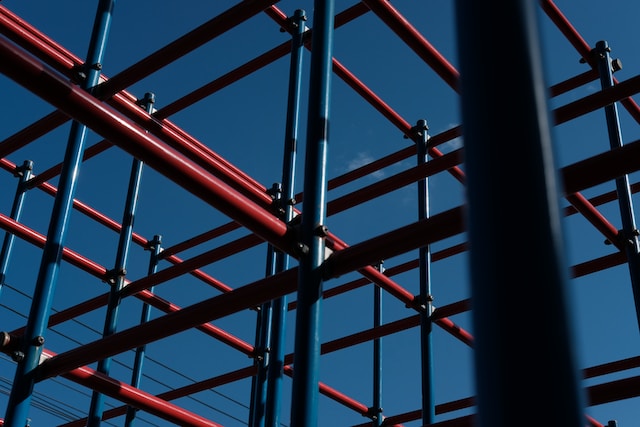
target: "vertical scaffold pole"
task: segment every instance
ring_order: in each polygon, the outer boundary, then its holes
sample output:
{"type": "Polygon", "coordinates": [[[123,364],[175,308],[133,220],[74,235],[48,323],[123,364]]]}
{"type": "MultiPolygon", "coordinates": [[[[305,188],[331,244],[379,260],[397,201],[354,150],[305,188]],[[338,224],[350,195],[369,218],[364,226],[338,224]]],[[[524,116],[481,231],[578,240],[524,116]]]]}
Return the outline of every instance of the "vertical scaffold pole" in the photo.
{"type": "MultiPolygon", "coordinates": [[[[249,422],[249,427],[265,427],[265,421],[266,402],[267,388],[267,373],[271,358],[269,346],[270,346],[272,329],[272,302],[268,301],[257,308],[256,321],[255,352],[254,364],[258,367],[256,375],[252,377],[251,399],[250,403],[249,422]]],[[[268,245],[267,250],[266,277],[276,274],[276,256],[275,249],[272,245],[268,245]]],[[[279,203],[281,193],[279,184],[274,184],[272,191],[275,203],[279,203]]]]}
{"type": "MultiPolygon", "coordinates": [[[[431,279],[431,254],[430,245],[419,248],[419,279],[420,299],[422,307],[420,318],[422,394],[422,425],[431,425],[435,419],[435,407],[433,389],[432,324],[431,320],[432,308],[431,279]]],[[[428,138],[428,128],[426,120],[419,120],[414,128],[414,141],[417,146],[417,165],[424,165],[428,160],[428,152],[427,148],[428,138]]],[[[429,215],[429,196],[428,177],[418,181],[418,216],[420,220],[427,219],[429,215]]]]}
{"type": "MultiPolygon", "coordinates": [[[[131,386],[139,388],[142,377],[142,371],[146,350],[146,346],[144,345],[136,348],[132,373],[131,386]]],[[[159,256],[162,250],[162,239],[161,235],[155,235],[152,241],[149,242],[149,249],[151,252],[148,270],[148,275],[154,274],[157,270],[159,260],[159,256]]],[[[125,420],[125,427],[132,427],[134,423],[137,411],[135,407],[128,406],[125,420]]],[[[140,324],[145,323],[149,321],[151,316],[151,306],[145,302],[142,307],[140,324]]],[[[154,293],[154,287],[149,287],[149,292],[154,293]]]]}
{"type": "MultiPolygon", "coordinates": [[[[382,389],[383,384],[382,353],[382,347],[381,338],[378,337],[373,339],[373,405],[371,409],[372,427],[378,427],[382,426],[383,418],[383,411],[382,400],[383,396],[382,389]]],[[[375,329],[382,325],[382,287],[373,285],[374,295],[374,308],[373,325],[375,329]]],[[[381,260],[377,268],[380,273],[384,272],[383,262],[381,260]]]]}
{"type": "MultiPolygon", "coordinates": [[[[628,175],[625,174],[615,180],[622,225],[622,237],[625,249],[636,310],[636,317],[640,328],[640,248],[634,215],[634,211],[628,175]]],[[[613,63],[610,56],[610,47],[606,41],[598,41],[594,51],[596,55],[602,90],[614,87],[613,72],[613,63]]],[[[618,111],[616,102],[604,107],[608,133],[611,149],[621,148],[623,144],[622,135],[620,127],[618,111]]]]}
{"type": "Polygon", "coordinates": [[[326,168],[328,141],[332,62],[334,5],[334,0],[314,0],[313,35],[310,69],[309,98],[302,213],[298,287],[294,352],[294,370],[292,388],[291,427],[313,427],[317,425],[317,411],[319,394],[320,324],[323,281],[322,266],[325,260],[326,214],[326,193],[327,189],[326,168]]]}
{"type": "MultiPolygon", "coordinates": [[[[20,220],[26,192],[28,188],[25,183],[32,177],[33,161],[25,160],[22,166],[16,168],[15,174],[20,178],[18,184],[10,213],[10,217],[16,221],[20,220]]],[[[6,282],[6,276],[13,246],[15,239],[15,235],[7,231],[5,235],[0,253],[0,297],[2,293],[2,289],[6,282]]]]}
{"type": "Polygon", "coordinates": [[[526,0],[483,2],[472,0],[456,0],[456,25],[461,81],[461,103],[467,182],[469,252],[476,387],[479,427],[533,426],[538,422],[527,415],[543,409],[553,416],[553,426],[582,427],[585,423],[580,375],[576,366],[573,328],[568,295],[568,267],[565,259],[560,218],[560,188],[551,141],[551,127],[542,68],[542,54],[539,43],[536,3],[526,0]],[[488,25],[498,7],[504,17],[499,27],[488,25]],[[506,71],[502,61],[487,60],[499,54],[508,51],[509,62],[506,71]],[[513,339],[513,325],[517,325],[519,339],[513,339]],[[513,195],[522,195],[515,208],[513,195]]]}
{"type": "MultiPolygon", "coordinates": [[[[121,227],[114,266],[113,270],[109,274],[109,281],[110,289],[103,331],[103,338],[116,332],[117,328],[119,309],[121,299],[120,292],[125,283],[127,261],[132,238],[133,228],[143,167],[143,163],[137,159],[133,159],[130,174],[121,227]]],[[[104,394],[94,391],[92,395],[87,425],[89,427],[96,427],[100,425],[103,411],[104,394]]],[[[112,358],[108,357],[99,361],[97,367],[98,372],[109,375],[112,358]]],[[[152,94],[146,94],[145,99],[147,113],[153,106],[154,98],[152,94]]]]}
{"type": "MultiPolygon", "coordinates": [[[[67,234],[69,220],[85,145],[87,127],[73,120],[59,180],[58,191],[55,198],[47,234],[47,240],[44,248],[24,337],[21,341],[22,358],[18,363],[5,417],[5,427],[24,427],[29,412],[35,380],[35,371],[39,364],[57,281],[62,254],[67,234]]],[[[85,90],[90,90],[98,84],[115,1],[111,0],[100,0],[98,6],[90,40],[85,68],[86,77],[81,85],[85,90]]]]}
{"type": "MultiPolygon", "coordinates": [[[[288,97],[282,173],[281,203],[285,222],[292,222],[294,215],[295,193],[295,176],[300,105],[302,63],[304,48],[304,37],[307,17],[304,10],[295,10],[292,21],[294,27],[290,63],[288,97]]],[[[279,426],[285,351],[286,321],[288,306],[287,296],[283,296],[273,301],[272,310],[272,326],[270,361],[268,372],[267,400],[265,420],[267,427],[275,427],[279,426]]],[[[282,272],[289,268],[290,256],[278,250],[276,256],[276,272],[282,272]]]]}

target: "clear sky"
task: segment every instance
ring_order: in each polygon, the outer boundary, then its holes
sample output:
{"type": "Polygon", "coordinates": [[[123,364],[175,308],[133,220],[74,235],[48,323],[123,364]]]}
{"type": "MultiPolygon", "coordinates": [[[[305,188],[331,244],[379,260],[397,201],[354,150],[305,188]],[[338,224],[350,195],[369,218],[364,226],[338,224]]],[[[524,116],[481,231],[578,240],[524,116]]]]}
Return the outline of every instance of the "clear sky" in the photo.
{"type": "MultiPolygon", "coordinates": [[[[168,117],[170,121],[267,188],[281,181],[290,57],[285,56],[168,117]]],[[[371,11],[335,30],[333,58],[410,126],[425,118],[432,137],[460,125],[459,95],[371,11]]],[[[568,281],[570,309],[575,321],[578,364],[581,369],[640,355],[640,340],[628,269],[623,265],[568,281]]],[[[157,111],[291,39],[267,13],[261,13],[126,89],[137,99],[152,91],[157,111]]],[[[138,0],[116,3],[102,69],[105,76],[112,77],[234,5],[236,2],[138,0]]],[[[327,176],[332,179],[412,145],[399,128],[353,90],[343,75],[333,74],[327,176]]],[[[252,365],[246,354],[194,330],[149,344],[141,389],[156,394],[252,365]]],[[[144,167],[133,232],[149,240],[160,234],[165,249],[229,222],[227,217],[151,168],[144,167]]],[[[640,3],[634,0],[588,1],[556,0],[555,5],[590,47],[604,39],[611,47],[611,57],[621,59],[622,69],[614,74],[619,82],[640,75],[640,3]]],[[[416,184],[411,184],[327,218],[328,229],[350,246],[418,220],[416,184]]],[[[86,56],[97,2],[4,0],[0,6],[14,13],[79,58],[86,56]]],[[[382,339],[384,416],[391,416],[420,409],[419,330],[415,327],[382,339]]],[[[121,222],[132,159],[124,150],[114,146],[82,164],[75,198],[115,221],[121,222]]],[[[433,334],[435,403],[439,404],[474,396],[473,349],[437,326],[433,334]]],[[[25,325],[42,251],[39,246],[17,239],[0,296],[0,331],[11,331],[25,325]]],[[[319,377],[324,384],[369,407],[372,403],[372,346],[369,342],[322,356],[319,377]]],[[[453,0],[410,1],[396,0],[391,3],[447,62],[458,68],[453,0]]],[[[31,413],[34,426],[56,426],[87,415],[91,391],[59,377],[36,385],[31,413]]],[[[609,149],[604,111],[596,111],[553,128],[554,158],[560,168],[609,149]]],[[[324,343],[373,327],[373,290],[370,284],[324,300],[320,338],[324,343]]],[[[69,131],[68,122],[5,157],[0,179],[0,215],[9,215],[17,181],[5,166],[33,160],[35,176],[62,162],[69,131]]],[[[174,402],[227,427],[247,425],[250,384],[249,378],[174,402]]],[[[0,73],[0,143],[50,113],[54,108],[0,73]]],[[[74,210],[65,246],[109,270],[114,266],[119,235],[74,210]]],[[[579,54],[540,8],[540,30],[547,85],[551,86],[588,71],[579,54]]],[[[262,244],[202,267],[202,272],[235,289],[265,276],[266,246],[262,244]]],[[[466,252],[433,262],[431,276],[435,307],[445,306],[470,297],[466,252]]],[[[616,248],[605,244],[603,235],[578,214],[563,218],[567,267],[613,253],[616,248]]],[[[59,354],[100,337],[105,316],[102,308],[48,330],[45,348],[59,354]]],[[[52,309],[63,310],[108,291],[106,283],[74,266],[62,264],[52,309]]],[[[156,294],[183,308],[221,293],[188,274],[155,287],[156,294]]],[[[450,175],[443,173],[429,179],[431,215],[464,204],[464,187],[450,175]]],[[[38,189],[27,193],[21,222],[38,233],[46,234],[54,198],[50,195],[38,189]]],[[[637,426],[638,398],[586,408],[586,413],[602,424],[616,419],[621,427],[637,426]]],[[[321,396],[318,426],[354,426],[368,420],[352,410],[321,396]]],[[[417,159],[409,157],[356,181],[328,192],[329,202],[414,166],[417,159]]],[[[213,324],[252,346],[255,339],[255,311],[248,310],[218,320],[213,324]]],[[[304,51],[296,191],[302,191],[310,53],[304,51]]],[[[134,244],[129,253],[126,278],[133,281],[147,275],[149,252],[134,244]]],[[[16,364],[0,354],[0,419],[4,415],[16,364]]],[[[382,322],[388,323],[417,314],[388,293],[383,294],[382,322]]],[[[247,235],[242,228],[176,255],[184,260],[247,235]]],[[[121,306],[118,331],[138,324],[142,303],[127,297],[121,306]]],[[[597,80],[549,100],[550,110],[599,91],[597,80]]],[[[308,27],[313,28],[313,0],[283,0],[274,5],[288,17],[297,9],[306,11],[308,27]]],[[[624,108],[618,107],[624,143],[640,140],[640,126],[624,108]]],[[[130,381],[132,354],[117,355],[110,375],[124,382],[130,381]]],[[[414,295],[419,292],[417,269],[394,276],[393,280],[414,295]]],[[[487,49],[487,61],[503,62],[505,75],[509,73],[509,53],[494,45],[487,49]]],[[[596,207],[616,229],[621,228],[617,202],[596,207]]],[[[586,386],[637,375],[637,369],[584,381],[586,386]]],[[[288,426],[291,379],[286,378],[281,423],[288,426]]],[[[464,234],[431,245],[434,254],[465,241],[464,234]]],[[[417,251],[383,261],[387,270],[417,258],[417,251]]],[[[167,421],[140,412],[137,425],[167,426],[167,421]]],[[[469,312],[450,317],[453,322],[473,335],[469,312]]],[[[356,273],[325,282],[327,291],[360,278],[356,273]]],[[[293,351],[294,311],[287,317],[287,355],[293,351]]],[[[589,198],[614,190],[612,181],[583,192],[589,198]]],[[[528,227],[514,231],[514,250],[527,243],[528,227]]],[[[460,137],[438,147],[445,154],[464,145],[460,137]]],[[[472,413],[473,409],[437,415],[436,422],[472,413]]],[[[336,0],[336,13],[355,5],[355,0],[336,0]]],[[[86,146],[100,142],[103,138],[90,130],[86,146]]],[[[121,404],[107,398],[105,410],[121,404]]],[[[540,298],[541,312],[546,302],[531,289],[531,298],[540,298]]],[[[122,426],[123,417],[103,423],[122,426]]],[[[553,415],[540,412],[541,423],[553,415]]],[[[408,427],[420,425],[415,421],[403,424],[408,427]]],[[[518,215],[515,198],[513,215],[518,215]]]]}

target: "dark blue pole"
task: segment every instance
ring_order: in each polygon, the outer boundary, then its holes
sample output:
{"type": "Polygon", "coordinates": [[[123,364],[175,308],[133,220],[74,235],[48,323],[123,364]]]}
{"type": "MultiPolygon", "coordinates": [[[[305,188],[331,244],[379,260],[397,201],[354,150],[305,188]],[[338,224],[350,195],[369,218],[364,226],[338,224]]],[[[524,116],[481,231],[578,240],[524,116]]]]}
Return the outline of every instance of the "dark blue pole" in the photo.
{"type": "Polygon", "coordinates": [[[326,215],[326,166],[328,143],[333,37],[334,0],[314,0],[313,35],[310,69],[308,124],[305,158],[305,174],[304,179],[299,266],[299,281],[297,297],[296,325],[294,351],[294,370],[292,390],[291,427],[313,427],[317,425],[318,389],[318,378],[320,347],[320,325],[323,279],[322,266],[325,259],[326,215]]]}
{"type": "MultiPolygon", "coordinates": [[[[5,427],[24,427],[29,412],[35,380],[34,370],[38,367],[41,355],[55,289],[71,211],[83,154],[87,130],[86,126],[74,121],[71,125],[70,133],[53,208],[35,288],[31,307],[22,344],[14,381],[9,400],[5,420],[5,427]]],[[[82,84],[83,88],[89,90],[98,84],[103,56],[110,27],[113,8],[115,4],[115,0],[100,0],[92,32],[86,63],[86,77],[82,84]]]]}
{"type": "Polygon", "coordinates": [[[537,21],[537,3],[527,0],[496,1],[456,0],[456,25],[461,81],[461,112],[463,125],[468,209],[466,215],[468,230],[472,311],[478,427],[537,426],[540,420],[532,415],[544,408],[554,426],[581,427],[585,425],[584,398],[575,356],[573,321],[568,302],[568,267],[565,258],[559,208],[561,195],[551,139],[551,127],[537,21]],[[499,8],[501,14],[500,25],[491,25],[499,8]],[[507,54],[506,69],[500,53],[507,54]],[[515,208],[513,195],[518,195],[515,208]],[[518,332],[514,340],[514,326],[518,332]]]}
{"type": "MultiPolygon", "coordinates": [[[[146,350],[146,346],[142,346],[136,348],[131,383],[132,386],[138,388],[141,382],[142,376],[142,371],[146,350]]],[[[149,249],[151,252],[150,260],[148,270],[148,275],[154,274],[157,270],[161,248],[162,239],[160,235],[155,235],[153,239],[149,244],[149,249]]],[[[129,427],[133,426],[137,411],[135,407],[128,406],[125,421],[125,427],[129,427]]],[[[151,312],[150,304],[144,303],[142,307],[140,323],[145,323],[150,320],[151,312]]],[[[154,292],[154,288],[153,286],[149,288],[149,292],[154,292]]]]}
{"type": "MultiPolygon", "coordinates": [[[[430,245],[419,248],[419,285],[422,310],[420,314],[421,342],[422,408],[422,425],[429,425],[435,421],[435,401],[433,393],[433,367],[432,344],[432,326],[431,315],[433,307],[432,300],[430,271],[431,273],[431,256],[430,245]]],[[[428,138],[428,128],[426,120],[419,120],[414,128],[414,141],[417,146],[417,165],[424,165],[428,160],[428,152],[427,148],[428,138]]],[[[428,177],[418,181],[418,216],[420,220],[427,219],[429,215],[429,196],[428,177]]]]}
{"type": "MultiPolygon", "coordinates": [[[[380,338],[373,339],[373,405],[371,409],[372,426],[377,427],[381,426],[383,421],[382,392],[383,379],[382,360],[382,347],[380,338]]],[[[373,285],[374,295],[374,310],[373,327],[380,327],[382,323],[382,287],[373,285]]],[[[383,264],[381,261],[377,268],[382,274],[384,271],[383,264]]]]}
{"type": "MultiPolygon", "coordinates": [[[[622,225],[622,237],[627,258],[627,263],[630,275],[636,310],[637,323],[640,327],[640,248],[634,215],[634,211],[628,175],[625,174],[615,180],[622,225]]],[[[610,48],[606,41],[598,41],[594,51],[596,55],[602,90],[614,87],[613,72],[613,64],[610,57],[610,48]]],[[[619,121],[617,103],[613,103],[604,107],[610,145],[612,150],[623,146],[622,136],[619,121]]]]}
{"type": "MultiPolygon", "coordinates": [[[[117,326],[120,302],[120,291],[124,287],[125,281],[127,260],[132,238],[133,228],[143,167],[143,163],[135,158],[132,163],[128,188],[117,249],[116,258],[114,268],[110,273],[109,284],[111,285],[107,307],[103,332],[103,338],[116,332],[117,326]]],[[[100,425],[103,411],[104,395],[98,392],[94,391],[92,395],[87,425],[89,427],[96,427],[100,425]]],[[[104,374],[109,375],[112,358],[106,358],[98,361],[97,371],[104,374]]],[[[152,94],[146,94],[147,112],[152,108],[154,99],[152,94]]]]}
{"type": "MultiPolygon", "coordinates": [[[[302,62],[304,47],[304,34],[306,27],[306,13],[302,10],[296,10],[293,17],[294,32],[292,36],[292,42],[285,137],[280,206],[283,212],[283,219],[287,222],[292,221],[294,213],[295,193],[295,174],[299,120],[302,62]]],[[[287,296],[272,301],[272,337],[268,378],[267,399],[265,421],[267,427],[277,427],[279,423],[284,372],[286,318],[288,307],[287,296]]],[[[282,272],[289,268],[290,256],[280,251],[276,251],[276,272],[282,272]]]]}
{"type": "MultiPolygon", "coordinates": [[[[249,421],[249,427],[264,427],[265,423],[266,402],[267,388],[267,373],[271,358],[269,346],[271,341],[272,321],[272,306],[271,302],[266,302],[257,308],[256,325],[255,350],[255,364],[257,367],[257,373],[252,379],[252,395],[250,404],[249,421]]],[[[274,275],[276,270],[276,261],[275,248],[271,245],[267,245],[267,256],[266,277],[274,275]]],[[[279,200],[279,185],[274,184],[274,188],[276,192],[275,199],[279,200]]]]}
{"type": "MultiPolygon", "coordinates": [[[[33,165],[33,161],[24,161],[23,165],[16,168],[16,175],[20,177],[10,214],[11,218],[17,221],[20,219],[26,193],[28,189],[26,183],[32,176],[33,165]]],[[[0,254],[0,295],[1,297],[3,287],[6,282],[6,275],[10,259],[15,237],[12,233],[6,231],[2,247],[0,254]]]]}

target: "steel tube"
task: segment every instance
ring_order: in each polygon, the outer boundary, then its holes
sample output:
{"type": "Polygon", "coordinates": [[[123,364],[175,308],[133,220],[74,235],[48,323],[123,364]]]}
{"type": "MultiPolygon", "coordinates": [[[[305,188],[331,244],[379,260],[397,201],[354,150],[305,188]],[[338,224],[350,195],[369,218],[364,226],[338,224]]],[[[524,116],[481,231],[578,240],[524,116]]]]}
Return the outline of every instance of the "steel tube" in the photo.
{"type": "Polygon", "coordinates": [[[394,8],[390,2],[383,0],[362,0],[368,7],[415,52],[455,91],[459,91],[459,73],[421,34],[394,8]]]}
{"type": "MultiPolygon", "coordinates": [[[[142,378],[142,371],[146,353],[146,346],[143,345],[136,348],[135,352],[133,368],[132,367],[131,387],[139,388],[142,378]]],[[[148,275],[152,274],[157,270],[159,259],[159,255],[162,250],[162,240],[160,235],[156,235],[151,242],[149,263],[148,270],[148,275]]],[[[125,424],[126,427],[131,427],[134,423],[137,411],[135,407],[128,406],[126,411],[125,424]]],[[[147,323],[151,318],[151,304],[144,303],[141,310],[140,323],[147,323]]],[[[148,291],[153,294],[154,290],[152,286],[148,291]]],[[[101,417],[104,418],[104,411],[101,417]]]]}
{"type": "MultiPolygon", "coordinates": [[[[19,222],[21,216],[27,189],[25,183],[30,179],[33,168],[33,162],[29,161],[25,161],[22,166],[15,169],[15,172],[19,178],[18,184],[10,212],[10,216],[14,221],[19,222]]],[[[3,285],[6,283],[6,275],[8,268],[14,242],[15,242],[15,235],[7,231],[5,235],[0,253],[0,295],[1,297],[3,285]]]]}
{"type": "MultiPolygon", "coordinates": [[[[5,423],[6,427],[21,427],[25,425],[30,406],[35,380],[33,373],[39,365],[55,291],[71,211],[85,142],[87,129],[85,125],[74,120],[71,127],[64,158],[64,166],[60,177],[59,190],[55,199],[34,291],[31,307],[28,318],[21,350],[23,358],[18,362],[6,412],[5,423]]],[[[113,8],[115,0],[100,0],[98,4],[87,55],[86,80],[82,82],[82,89],[76,89],[86,96],[91,96],[84,90],[91,91],[99,81],[101,65],[109,33],[113,8]]]]}
{"type": "MultiPolygon", "coordinates": [[[[622,226],[622,243],[623,249],[627,257],[627,261],[636,311],[637,322],[640,328],[640,243],[638,239],[633,204],[628,175],[624,174],[615,179],[616,191],[622,226]]],[[[605,41],[596,42],[595,54],[602,90],[612,88],[614,84],[609,44],[605,41]]],[[[610,146],[611,149],[621,148],[623,144],[618,112],[616,103],[611,103],[604,107],[610,146]]]]}
{"type": "Polygon", "coordinates": [[[305,159],[303,214],[300,232],[303,255],[299,257],[299,267],[295,337],[294,348],[296,368],[293,375],[291,411],[291,427],[313,427],[317,425],[319,367],[321,310],[323,279],[321,269],[325,255],[325,235],[322,231],[326,221],[326,163],[327,159],[331,86],[331,64],[333,48],[333,36],[334,0],[314,0],[314,31],[310,64],[309,99],[305,159]]]}

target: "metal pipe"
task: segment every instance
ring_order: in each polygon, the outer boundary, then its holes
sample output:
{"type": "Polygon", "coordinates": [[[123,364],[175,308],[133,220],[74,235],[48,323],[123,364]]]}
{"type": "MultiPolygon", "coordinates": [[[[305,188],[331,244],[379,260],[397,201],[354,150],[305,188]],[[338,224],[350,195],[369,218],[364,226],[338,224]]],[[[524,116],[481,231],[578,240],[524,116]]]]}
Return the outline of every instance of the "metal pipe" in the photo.
{"type": "MultiPolygon", "coordinates": [[[[307,29],[306,24],[307,17],[305,10],[297,9],[290,22],[293,27],[292,34],[288,92],[283,157],[281,195],[279,201],[284,221],[289,224],[294,218],[295,190],[295,172],[296,166],[301,92],[303,51],[307,29]]],[[[278,427],[280,423],[280,417],[285,350],[287,302],[287,295],[283,296],[272,301],[272,319],[273,329],[268,377],[265,423],[266,427],[278,427]]],[[[279,250],[276,254],[276,272],[286,271],[289,267],[290,256],[279,250]]]]}
{"type": "MultiPolygon", "coordinates": [[[[142,369],[146,353],[146,346],[143,345],[136,348],[132,373],[131,386],[138,388],[141,382],[142,376],[142,369]]],[[[148,269],[148,274],[152,274],[158,269],[159,256],[162,250],[161,246],[162,240],[161,235],[155,235],[153,239],[150,243],[150,251],[151,251],[148,269]]],[[[125,427],[131,427],[134,423],[137,411],[136,407],[128,406],[125,419],[125,427]]],[[[140,323],[145,323],[149,321],[151,317],[151,305],[145,302],[142,307],[140,323]]],[[[152,286],[148,291],[152,294],[154,290],[152,286]]],[[[103,412],[103,419],[105,414],[103,412]]]]}
{"type": "Polygon", "coordinates": [[[305,158],[304,195],[300,233],[302,254],[299,258],[299,278],[298,283],[295,340],[294,347],[296,368],[293,375],[292,390],[291,427],[313,427],[317,425],[318,387],[318,379],[320,348],[320,326],[323,278],[322,267],[325,259],[326,213],[326,165],[328,144],[330,95],[331,91],[331,68],[333,45],[334,0],[314,0],[314,34],[311,55],[309,88],[309,99],[305,158]]]}
{"type": "MultiPolygon", "coordinates": [[[[182,408],[154,395],[135,388],[125,383],[103,375],[87,367],[80,367],[62,375],[67,379],[89,388],[101,391],[104,394],[166,420],[176,425],[195,427],[222,427],[221,425],[207,419],[182,408]]],[[[43,353],[47,357],[56,357],[52,352],[43,353]]]]}
{"type": "Polygon", "coordinates": [[[421,34],[394,8],[390,2],[383,0],[362,0],[368,7],[415,52],[455,91],[459,91],[459,73],[421,34]]]}
{"type": "MultiPolygon", "coordinates": [[[[615,179],[616,190],[622,225],[621,239],[627,259],[628,266],[635,305],[637,322],[640,328],[640,244],[638,240],[638,232],[636,225],[628,175],[624,174],[615,179]]],[[[614,64],[610,56],[610,48],[606,41],[598,41],[594,51],[603,91],[614,86],[613,73],[614,64]]],[[[618,112],[617,103],[611,103],[604,107],[610,145],[611,149],[621,148],[623,144],[618,112]]]]}
{"type": "MultiPolygon", "coordinates": [[[[267,372],[269,368],[271,360],[270,348],[272,331],[272,305],[270,300],[256,307],[256,322],[255,351],[254,364],[256,367],[256,375],[252,377],[250,408],[249,409],[249,421],[248,425],[251,427],[265,427],[266,402],[267,396],[267,372]]],[[[276,272],[276,254],[273,245],[267,245],[266,277],[273,276],[276,272]]],[[[280,196],[276,196],[276,200],[280,196]]]]}
{"type": "MultiPolygon", "coordinates": [[[[120,293],[125,285],[125,280],[128,255],[132,238],[133,228],[139,194],[140,183],[144,164],[139,160],[134,158],[131,166],[129,184],[125,204],[114,267],[109,274],[107,283],[111,285],[108,300],[103,331],[103,336],[111,335],[116,331],[121,298],[120,293]]],[[[94,390],[92,395],[87,426],[96,427],[100,426],[103,409],[104,396],[94,390]]],[[[111,362],[111,358],[105,358],[98,361],[97,371],[109,375],[111,362]]],[[[146,108],[149,113],[153,107],[154,95],[148,93],[145,97],[146,108]]]]}
{"type": "MultiPolygon", "coordinates": [[[[382,348],[380,336],[373,339],[373,388],[372,386],[373,395],[372,400],[373,404],[369,411],[372,418],[372,427],[378,427],[382,426],[383,418],[383,389],[382,348]]],[[[382,322],[382,289],[377,286],[373,286],[374,296],[373,329],[381,328],[382,322]]],[[[378,264],[377,268],[380,273],[384,273],[383,261],[378,264]]]]}
{"type": "MultiPolygon", "coordinates": [[[[64,159],[64,166],[60,178],[59,191],[55,199],[45,245],[37,278],[31,307],[21,350],[25,356],[18,363],[5,418],[5,426],[10,427],[24,427],[30,407],[35,378],[33,372],[39,365],[52,304],[71,210],[86,137],[87,127],[79,122],[73,121],[71,128],[64,159]]],[[[91,90],[99,83],[100,71],[110,27],[114,0],[101,0],[98,5],[85,65],[86,78],[81,84],[83,92],[91,90]]]]}
{"type": "MultiPolygon", "coordinates": [[[[420,304],[421,370],[422,404],[422,425],[429,425],[435,421],[435,402],[433,380],[432,320],[433,304],[433,298],[431,290],[431,253],[430,244],[418,248],[420,304]]],[[[428,164],[428,152],[427,143],[429,138],[427,120],[419,120],[414,128],[414,134],[413,139],[417,147],[417,166],[428,164]]],[[[429,218],[429,189],[428,176],[418,181],[418,220],[424,220],[429,218]]]]}
{"type": "MultiPolygon", "coordinates": [[[[15,168],[15,173],[19,178],[18,184],[9,216],[17,222],[20,220],[21,215],[27,188],[26,183],[31,177],[34,162],[26,160],[21,167],[15,168]]],[[[6,276],[13,246],[15,239],[15,234],[6,231],[2,247],[0,251],[0,295],[1,297],[3,287],[6,282],[6,276]]]]}
{"type": "Polygon", "coordinates": [[[558,186],[551,144],[550,124],[544,90],[542,64],[537,28],[535,3],[525,0],[495,3],[493,7],[471,0],[457,0],[455,13],[461,76],[461,110],[464,130],[468,204],[467,214],[470,249],[470,273],[473,310],[475,373],[479,427],[495,427],[510,426],[524,414],[533,413],[542,407],[554,414],[554,424],[569,427],[584,426],[583,396],[576,367],[574,339],[567,295],[568,280],[560,231],[558,186]],[[484,62],[487,47],[496,44],[496,30],[486,26],[499,5],[503,17],[499,33],[502,48],[510,53],[511,84],[504,86],[503,77],[496,66],[489,66],[484,62]],[[522,297],[521,288],[513,285],[513,272],[526,272],[528,284],[539,294],[545,296],[544,317],[538,299],[522,297]],[[537,231],[527,234],[527,243],[514,245],[513,230],[520,230],[523,224],[537,231]],[[511,200],[504,195],[519,192],[528,196],[519,200],[518,216],[509,210],[511,200]],[[512,340],[512,322],[529,338],[525,340],[512,340]],[[493,109],[485,107],[488,99],[510,108],[493,109]],[[549,363],[527,363],[520,357],[527,353],[531,359],[549,363]],[[518,162],[501,162],[506,152],[518,162]],[[515,135],[519,144],[512,144],[515,135]]]}

